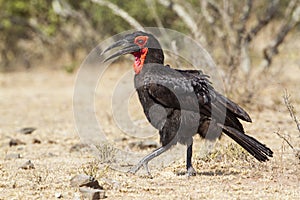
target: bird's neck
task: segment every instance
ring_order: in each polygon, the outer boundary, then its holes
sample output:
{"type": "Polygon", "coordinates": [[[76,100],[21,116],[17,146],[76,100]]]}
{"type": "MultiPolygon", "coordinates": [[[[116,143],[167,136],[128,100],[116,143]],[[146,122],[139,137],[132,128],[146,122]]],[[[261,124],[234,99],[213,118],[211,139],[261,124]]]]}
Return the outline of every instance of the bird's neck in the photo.
{"type": "Polygon", "coordinates": [[[163,66],[164,62],[164,55],[162,50],[160,49],[155,49],[143,48],[140,52],[132,54],[135,56],[134,67],[135,74],[139,74],[145,64],[153,63],[162,64],[163,66]]]}

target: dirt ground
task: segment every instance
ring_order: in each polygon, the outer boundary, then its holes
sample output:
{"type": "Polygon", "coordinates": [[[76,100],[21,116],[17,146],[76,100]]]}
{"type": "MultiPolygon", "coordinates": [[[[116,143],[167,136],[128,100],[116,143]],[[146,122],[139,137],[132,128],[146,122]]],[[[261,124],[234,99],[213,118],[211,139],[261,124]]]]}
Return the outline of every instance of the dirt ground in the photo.
{"type": "MultiPolygon", "coordinates": [[[[248,133],[269,146],[274,152],[274,156],[269,162],[260,163],[247,155],[239,155],[234,152],[230,151],[231,140],[224,136],[216,145],[218,150],[215,157],[200,158],[199,153],[203,142],[195,136],[194,158],[193,162],[197,172],[197,176],[188,178],[184,175],[178,175],[185,170],[185,161],[184,157],[171,163],[167,168],[151,168],[153,178],[147,177],[142,169],[136,176],[111,169],[105,164],[98,164],[98,160],[90,150],[79,145],[81,141],[77,132],[73,116],[72,105],[73,91],[77,73],[69,74],[61,70],[46,70],[41,67],[31,70],[0,74],[0,199],[56,199],[58,195],[63,199],[76,199],[80,195],[78,188],[70,187],[70,179],[77,174],[85,173],[94,176],[104,188],[106,192],[107,199],[251,199],[300,199],[300,160],[296,158],[291,148],[280,138],[274,132],[278,132],[288,138],[295,147],[300,147],[300,135],[285,106],[282,97],[286,88],[291,95],[291,99],[296,111],[300,112],[300,61],[298,57],[291,59],[288,52],[274,67],[274,73],[267,77],[269,83],[260,88],[259,95],[254,97],[253,106],[247,104],[247,108],[253,120],[252,124],[243,123],[248,133]],[[34,127],[38,129],[32,133],[27,135],[18,132],[25,127],[34,127]],[[23,169],[19,167],[29,160],[34,164],[34,169],[23,169]],[[24,143],[13,146],[8,145],[11,139],[18,139],[24,143]],[[289,60],[287,67],[285,60],[289,60]]],[[[106,111],[109,107],[109,98],[112,92],[109,86],[113,86],[119,74],[131,68],[123,69],[119,66],[109,71],[103,87],[107,87],[106,94],[100,92],[96,94],[98,102],[96,106],[98,118],[102,120],[107,131],[115,133],[121,132],[112,122],[106,111]]],[[[116,144],[125,148],[130,148],[133,138],[123,137],[112,139],[116,144]]],[[[148,148],[142,151],[144,155],[151,152],[154,148],[148,148]]],[[[134,104],[132,110],[140,110],[140,105],[134,104]]],[[[153,140],[158,142],[158,135],[154,135],[153,140]]],[[[136,116],[143,116],[139,112],[136,116]]]]}

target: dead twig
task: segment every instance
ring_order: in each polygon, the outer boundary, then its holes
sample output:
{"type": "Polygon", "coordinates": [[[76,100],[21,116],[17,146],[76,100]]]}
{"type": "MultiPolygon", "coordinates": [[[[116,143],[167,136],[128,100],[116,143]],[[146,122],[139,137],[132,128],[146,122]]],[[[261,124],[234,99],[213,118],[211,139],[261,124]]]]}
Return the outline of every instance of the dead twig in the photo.
{"type": "MultiPolygon", "coordinates": [[[[174,11],[184,22],[191,31],[195,38],[197,39],[201,39],[200,35],[201,36],[203,35],[199,29],[195,20],[186,9],[177,2],[175,2],[168,0],[159,0],[158,3],[174,11]]],[[[201,42],[203,42],[207,41],[203,38],[201,38],[205,40],[201,42]]]]}
{"type": "Polygon", "coordinates": [[[278,6],[279,0],[275,0],[270,3],[268,8],[265,13],[263,17],[258,18],[258,21],[256,25],[252,27],[250,31],[246,34],[245,40],[249,43],[253,40],[258,33],[269,24],[274,17],[278,8],[278,6]]]}
{"type": "Polygon", "coordinates": [[[287,8],[285,14],[285,18],[288,19],[284,21],[277,33],[275,37],[268,46],[264,48],[263,53],[264,55],[264,59],[261,64],[262,67],[268,67],[271,65],[273,57],[279,53],[278,47],[282,44],[289,32],[299,24],[300,24],[300,1],[298,0],[292,0],[294,1],[290,1],[290,3],[287,8]]]}
{"type": "Polygon", "coordinates": [[[295,149],[291,143],[290,143],[288,139],[279,133],[279,129],[277,132],[275,132],[278,136],[284,140],[294,151],[295,149]]]}
{"type": "MultiPolygon", "coordinates": [[[[283,97],[285,104],[289,112],[292,119],[293,119],[297,126],[297,128],[300,134],[300,124],[295,114],[295,111],[293,106],[290,101],[290,96],[287,91],[286,89],[283,97]]],[[[287,139],[283,136],[279,134],[279,131],[277,131],[276,134],[281,138],[292,148],[296,158],[300,159],[300,149],[298,148],[294,148],[294,146],[290,143],[288,139],[287,139]]]]}
{"type": "Polygon", "coordinates": [[[144,27],[134,18],[127,12],[115,4],[109,1],[103,0],[91,0],[92,2],[97,4],[101,6],[105,6],[110,9],[111,9],[114,14],[121,17],[122,18],[126,21],[135,29],[139,30],[144,31],[144,27]]]}
{"type": "Polygon", "coordinates": [[[285,104],[289,112],[291,117],[294,121],[295,122],[299,133],[300,133],[300,124],[295,114],[294,106],[291,104],[290,100],[290,96],[287,91],[286,89],[284,95],[285,96],[283,96],[285,104]]]}
{"type": "Polygon", "coordinates": [[[294,146],[290,143],[288,139],[279,133],[279,129],[277,132],[275,132],[278,136],[284,140],[291,148],[293,151],[296,158],[300,159],[300,149],[298,148],[294,148],[294,146]]]}

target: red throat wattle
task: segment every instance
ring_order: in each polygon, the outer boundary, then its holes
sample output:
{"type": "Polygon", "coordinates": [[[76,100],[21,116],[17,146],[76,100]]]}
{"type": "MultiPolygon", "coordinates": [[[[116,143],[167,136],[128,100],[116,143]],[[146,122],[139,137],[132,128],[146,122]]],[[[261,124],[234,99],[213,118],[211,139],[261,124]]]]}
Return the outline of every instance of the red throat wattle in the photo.
{"type": "Polygon", "coordinates": [[[134,68],[135,74],[139,74],[142,69],[143,65],[144,65],[144,61],[145,61],[148,50],[148,48],[144,48],[142,49],[140,50],[142,51],[131,53],[134,55],[135,59],[134,64],[134,68]]]}

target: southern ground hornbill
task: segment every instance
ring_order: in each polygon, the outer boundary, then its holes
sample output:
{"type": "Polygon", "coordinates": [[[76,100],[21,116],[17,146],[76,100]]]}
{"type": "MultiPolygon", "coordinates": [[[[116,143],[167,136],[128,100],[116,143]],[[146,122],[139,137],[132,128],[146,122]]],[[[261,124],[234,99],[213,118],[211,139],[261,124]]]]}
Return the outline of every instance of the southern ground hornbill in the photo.
{"type": "Polygon", "coordinates": [[[131,54],[135,57],[134,66],[135,75],[134,81],[137,92],[145,114],[148,120],[159,132],[162,146],[143,158],[130,172],[135,173],[144,165],[149,175],[148,162],[159,155],[166,151],[178,142],[187,146],[187,151],[186,166],[188,175],[196,175],[196,172],[191,163],[192,154],[193,136],[198,133],[201,137],[212,140],[218,138],[222,131],[240,145],[259,161],[268,161],[268,156],[272,158],[273,152],[269,148],[252,137],[245,134],[243,127],[239,120],[240,119],[251,123],[251,117],[240,107],[235,103],[215,91],[208,80],[208,76],[204,74],[199,70],[181,70],[173,69],[168,65],[164,65],[164,55],[158,40],[151,34],[139,31],[126,35],[106,49],[103,53],[117,47],[123,47],[104,60],[106,61],[121,55],[127,54],[131,54]]]}

